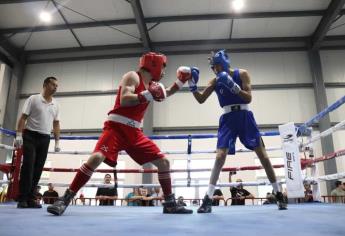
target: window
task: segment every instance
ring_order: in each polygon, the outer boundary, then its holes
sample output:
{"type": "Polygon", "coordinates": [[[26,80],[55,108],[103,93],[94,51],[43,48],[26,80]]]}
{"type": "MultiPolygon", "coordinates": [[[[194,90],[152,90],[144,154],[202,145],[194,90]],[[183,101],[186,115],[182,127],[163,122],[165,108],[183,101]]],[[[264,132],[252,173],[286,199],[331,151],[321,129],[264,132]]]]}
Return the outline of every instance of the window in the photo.
{"type": "MultiPolygon", "coordinates": [[[[202,172],[190,172],[191,180],[190,184],[195,185],[207,185],[204,187],[175,187],[174,190],[176,198],[179,196],[183,196],[186,199],[197,199],[202,198],[208,189],[207,184],[208,186],[209,179],[211,172],[209,171],[202,172]]],[[[172,169],[185,169],[187,172],[175,173],[172,174],[173,184],[183,185],[187,186],[188,182],[187,165],[187,160],[174,160],[173,164],[172,169]]],[[[196,159],[191,162],[191,169],[208,168],[212,167],[215,159],[196,159]]]]}

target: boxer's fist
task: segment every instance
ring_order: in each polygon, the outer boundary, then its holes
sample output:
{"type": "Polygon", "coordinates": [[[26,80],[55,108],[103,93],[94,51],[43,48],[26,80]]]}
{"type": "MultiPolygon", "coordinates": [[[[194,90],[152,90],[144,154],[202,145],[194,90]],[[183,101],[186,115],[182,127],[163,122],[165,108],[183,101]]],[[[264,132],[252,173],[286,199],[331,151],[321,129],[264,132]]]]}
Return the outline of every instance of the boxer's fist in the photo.
{"type": "Polygon", "coordinates": [[[232,78],[227,72],[223,71],[223,72],[218,73],[217,78],[217,82],[221,84],[230,90],[231,93],[238,94],[241,90],[240,86],[236,83],[234,82],[232,78]]]}
{"type": "Polygon", "coordinates": [[[138,94],[138,98],[140,102],[140,103],[144,103],[149,102],[154,100],[159,102],[164,100],[166,97],[166,90],[163,84],[156,82],[152,81],[149,86],[148,90],[146,90],[138,94]]]}
{"type": "Polygon", "coordinates": [[[191,67],[184,66],[180,66],[177,70],[177,81],[176,79],[175,83],[179,89],[183,87],[184,83],[190,79],[191,77],[191,67]]]}
{"type": "Polygon", "coordinates": [[[192,93],[193,92],[197,91],[197,85],[199,78],[199,69],[196,67],[191,67],[191,77],[188,81],[189,89],[192,93]]]}
{"type": "Polygon", "coordinates": [[[151,82],[149,86],[148,91],[152,94],[153,100],[158,101],[163,101],[166,97],[166,90],[163,84],[162,84],[158,82],[153,82],[155,81],[151,82]]]}

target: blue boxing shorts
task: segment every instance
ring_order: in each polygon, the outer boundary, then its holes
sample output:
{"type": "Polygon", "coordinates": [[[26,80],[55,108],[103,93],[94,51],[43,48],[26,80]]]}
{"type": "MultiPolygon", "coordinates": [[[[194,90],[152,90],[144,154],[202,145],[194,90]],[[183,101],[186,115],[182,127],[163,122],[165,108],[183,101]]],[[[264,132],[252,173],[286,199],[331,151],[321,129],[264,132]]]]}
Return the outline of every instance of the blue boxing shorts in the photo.
{"type": "Polygon", "coordinates": [[[235,154],[235,147],[237,136],[243,145],[248,149],[253,150],[260,145],[261,136],[252,112],[247,110],[241,110],[239,111],[234,111],[223,114],[220,118],[219,123],[217,149],[224,148],[229,148],[228,154],[235,154]]]}

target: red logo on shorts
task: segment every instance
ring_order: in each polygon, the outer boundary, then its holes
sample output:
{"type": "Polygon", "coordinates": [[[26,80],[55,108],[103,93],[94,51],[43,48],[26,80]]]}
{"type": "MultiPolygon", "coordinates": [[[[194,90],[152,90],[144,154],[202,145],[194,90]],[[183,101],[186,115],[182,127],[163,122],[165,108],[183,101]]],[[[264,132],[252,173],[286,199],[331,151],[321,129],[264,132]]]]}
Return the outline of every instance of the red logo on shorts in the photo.
{"type": "Polygon", "coordinates": [[[108,147],[104,145],[101,146],[103,147],[99,148],[105,152],[108,152],[108,147]]]}

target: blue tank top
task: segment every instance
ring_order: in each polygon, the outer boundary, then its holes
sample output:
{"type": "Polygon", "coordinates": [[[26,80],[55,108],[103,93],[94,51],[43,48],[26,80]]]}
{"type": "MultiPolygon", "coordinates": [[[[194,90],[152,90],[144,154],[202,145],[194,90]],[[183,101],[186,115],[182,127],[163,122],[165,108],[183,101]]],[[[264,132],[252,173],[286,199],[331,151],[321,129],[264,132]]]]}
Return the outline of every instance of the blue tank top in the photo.
{"type": "MultiPolygon", "coordinates": [[[[240,104],[246,104],[249,102],[246,102],[241,98],[237,95],[232,93],[226,88],[221,84],[216,81],[215,91],[217,95],[219,102],[220,106],[223,107],[227,105],[240,104]]],[[[242,90],[242,82],[240,78],[239,69],[235,69],[232,77],[235,83],[237,83],[241,88],[242,90]]]]}

